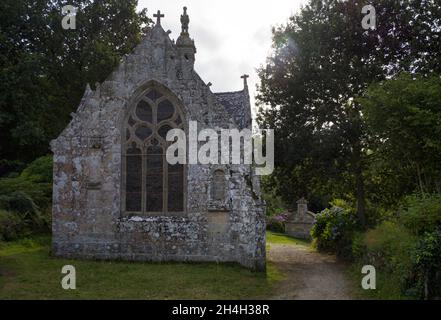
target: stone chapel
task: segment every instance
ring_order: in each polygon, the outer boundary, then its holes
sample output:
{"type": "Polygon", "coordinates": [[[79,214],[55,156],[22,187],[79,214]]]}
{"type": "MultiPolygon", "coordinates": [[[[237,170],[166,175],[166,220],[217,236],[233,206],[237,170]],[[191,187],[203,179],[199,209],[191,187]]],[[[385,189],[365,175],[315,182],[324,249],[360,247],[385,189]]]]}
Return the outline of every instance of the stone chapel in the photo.
{"type": "Polygon", "coordinates": [[[88,85],[79,106],[70,123],[51,145],[54,156],[53,213],[53,254],[58,257],[114,260],[155,261],[235,262],[257,271],[265,271],[265,207],[260,195],[259,180],[252,165],[184,164],[169,165],[164,156],[169,143],[164,139],[171,128],[181,128],[188,134],[188,121],[197,121],[199,131],[205,128],[220,130],[225,128],[252,129],[251,107],[246,75],[243,90],[235,92],[214,93],[194,70],[196,47],[189,34],[189,18],[186,7],[181,17],[182,31],[175,43],[161,25],[162,14],[158,11],[154,27],[146,29],[144,38],[131,54],[124,57],[119,65],[107,79],[92,90],[88,85]]]}

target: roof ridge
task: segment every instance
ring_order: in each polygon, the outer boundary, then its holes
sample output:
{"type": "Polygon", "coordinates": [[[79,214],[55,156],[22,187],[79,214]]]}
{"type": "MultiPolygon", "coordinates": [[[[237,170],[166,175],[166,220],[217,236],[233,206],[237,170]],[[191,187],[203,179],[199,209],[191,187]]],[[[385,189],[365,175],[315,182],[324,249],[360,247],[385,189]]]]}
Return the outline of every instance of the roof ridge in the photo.
{"type": "Polygon", "coordinates": [[[242,93],[246,90],[243,89],[238,91],[234,91],[218,92],[213,93],[217,95],[220,94],[231,94],[242,93]]]}

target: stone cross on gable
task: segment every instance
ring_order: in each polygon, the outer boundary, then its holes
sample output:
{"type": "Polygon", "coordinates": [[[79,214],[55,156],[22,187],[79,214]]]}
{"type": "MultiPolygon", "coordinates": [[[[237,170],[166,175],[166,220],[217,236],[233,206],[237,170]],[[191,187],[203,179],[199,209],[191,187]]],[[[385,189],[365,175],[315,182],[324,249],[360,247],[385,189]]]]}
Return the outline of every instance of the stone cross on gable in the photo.
{"type": "Polygon", "coordinates": [[[165,17],[165,15],[160,13],[162,12],[159,10],[158,10],[156,14],[155,14],[152,16],[157,18],[157,24],[161,24],[160,23],[161,18],[165,17]]]}
{"type": "Polygon", "coordinates": [[[249,75],[245,74],[242,76],[241,77],[244,81],[244,85],[246,88],[247,84],[247,80],[249,77],[249,75]]]}

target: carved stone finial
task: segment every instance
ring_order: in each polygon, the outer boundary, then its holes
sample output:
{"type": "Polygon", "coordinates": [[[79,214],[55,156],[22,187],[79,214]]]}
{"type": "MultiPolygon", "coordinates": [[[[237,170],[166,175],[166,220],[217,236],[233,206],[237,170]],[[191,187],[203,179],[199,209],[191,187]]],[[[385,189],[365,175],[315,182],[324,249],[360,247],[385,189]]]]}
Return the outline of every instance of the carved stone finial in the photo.
{"type": "Polygon", "coordinates": [[[155,14],[152,16],[157,18],[157,24],[160,25],[161,18],[165,17],[165,15],[160,13],[162,12],[159,9],[156,14],[155,14]]]}
{"type": "Polygon", "coordinates": [[[183,8],[184,12],[182,16],[181,14],[182,33],[180,34],[188,34],[189,24],[190,20],[188,15],[187,12],[187,7],[185,7],[183,8]]]}

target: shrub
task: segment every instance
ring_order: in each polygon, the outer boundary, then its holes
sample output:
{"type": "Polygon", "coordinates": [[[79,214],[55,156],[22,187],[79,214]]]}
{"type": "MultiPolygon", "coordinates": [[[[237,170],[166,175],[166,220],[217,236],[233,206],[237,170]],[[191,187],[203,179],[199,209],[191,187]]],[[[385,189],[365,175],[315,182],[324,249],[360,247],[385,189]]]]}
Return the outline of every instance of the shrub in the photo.
{"type": "Polygon", "coordinates": [[[324,210],[316,216],[316,222],[311,230],[311,234],[318,249],[322,251],[326,251],[336,253],[339,257],[348,259],[351,258],[351,240],[356,228],[356,217],[351,209],[344,209],[340,207],[334,206],[332,208],[324,210]]]}
{"type": "MultiPolygon", "coordinates": [[[[31,232],[40,232],[49,230],[50,222],[50,215],[48,209],[50,207],[52,187],[52,156],[45,156],[37,159],[27,166],[18,176],[5,178],[0,178],[0,209],[9,213],[3,218],[7,223],[7,234],[16,234],[16,236],[24,236],[31,232]],[[12,227],[17,224],[16,218],[20,220],[20,228],[12,227]]],[[[9,236],[4,238],[11,238],[9,236]]]]}
{"type": "Polygon", "coordinates": [[[285,206],[281,198],[281,197],[275,195],[274,191],[270,190],[271,191],[266,191],[265,187],[263,190],[262,196],[265,201],[266,205],[266,210],[267,216],[271,216],[278,215],[286,211],[285,206]]]}
{"type": "Polygon", "coordinates": [[[274,231],[272,232],[284,233],[285,231],[285,224],[289,216],[285,213],[281,213],[283,214],[276,215],[269,217],[267,217],[266,222],[267,230],[274,231]]]}
{"type": "Polygon", "coordinates": [[[15,191],[5,195],[0,195],[0,208],[21,214],[24,216],[35,216],[38,214],[39,210],[34,201],[26,193],[19,191],[15,191]]]}
{"type": "Polygon", "coordinates": [[[431,195],[425,195],[424,197],[416,195],[410,196],[406,198],[400,212],[400,221],[410,230],[415,234],[422,235],[427,232],[432,232],[441,227],[441,194],[433,194],[431,195]]]}
{"type": "Polygon", "coordinates": [[[0,241],[9,241],[14,240],[25,235],[25,226],[23,222],[18,215],[13,213],[2,210],[0,210],[0,241]]]}
{"type": "Polygon", "coordinates": [[[437,230],[431,233],[426,233],[419,241],[414,254],[414,279],[415,285],[409,284],[410,286],[415,288],[416,294],[418,294],[420,298],[431,299],[441,299],[441,231],[437,230]]]}
{"type": "Polygon", "coordinates": [[[352,206],[347,200],[341,199],[335,199],[330,202],[331,207],[337,207],[345,210],[350,211],[352,210],[352,206]]]}
{"type": "Polygon", "coordinates": [[[25,226],[29,230],[33,230],[37,232],[43,231],[48,229],[49,225],[49,221],[48,217],[43,216],[39,209],[28,195],[22,192],[14,192],[8,195],[4,195],[0,196],[0,208],[15,214],[19,217],[25,226]]]}
{"type": "Polygon", "coordinates": [[[367,246],[365,242],[365,233],[357,232],[355,232],[352,239],[352,256],[355,260],[360,261],[362,261],[367,254],[367,246]]]}
{"type": "Polygon", "coordinates": [[[22,171],[21,176],[36,183],[52,183],[53,171],[53,165],[52,156],[49,155],[38,158],[31,163],[22,171]]]}
{"type": "Polygon", "coordinates": [[[46,156],[37,159],[26,167],[18,177],[0,178],[0,195],[10,195],[11,193],[20,192],[24,193],[31,198],[34,203],[41,208],[49,207],[51,202],[52,184],[52,156],[46,156]]]}
{"type": "Polygon", "coordinates": [[[395,222],[389,221],[385,221],[373,229],[366,232],[364,240],[364,244],[366,245],[367,261],[368,262],[388,272],[400,273],[403,278],[407,277],[411,268],[412,262],[411,255],[415,248],[417,239],[405,228],[395,222]]]}
{"type": "Polygon", "coordinates": [[[376,227],[364,233],[357,233],[354,237],[352,245],[352,252],[357,261],[361,265],[374,265],[381,280],[379,291],[385,290],[389,295],[397,297],[415,297],[415,293],[410,290],[414,284],[413,277],[413,264],[412,255],[415,250],[417,239],[408,229],[394,221],[385,221],[376,227]]]}

